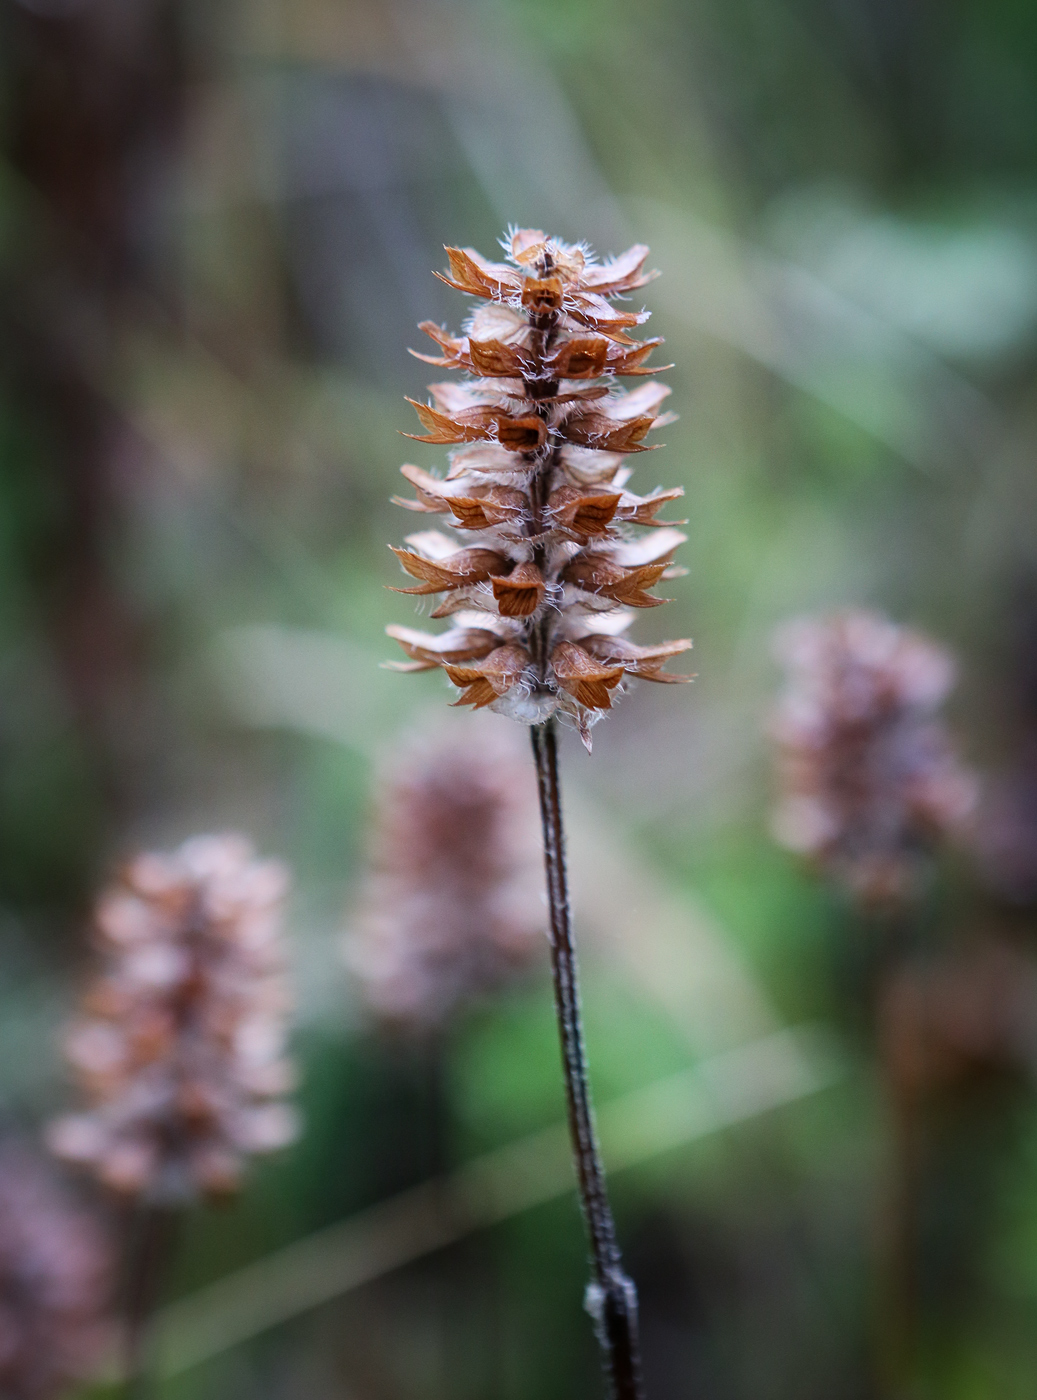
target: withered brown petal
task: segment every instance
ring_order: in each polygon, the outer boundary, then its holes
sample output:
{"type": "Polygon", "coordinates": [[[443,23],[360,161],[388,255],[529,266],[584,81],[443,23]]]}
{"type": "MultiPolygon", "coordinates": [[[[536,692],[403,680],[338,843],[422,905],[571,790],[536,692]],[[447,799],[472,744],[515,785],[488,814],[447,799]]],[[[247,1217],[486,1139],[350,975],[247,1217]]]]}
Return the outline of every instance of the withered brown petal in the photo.
{"type": "Polygon", "coordinates": [[[440,561],[429,560],[412,551],[390,546],[408,574],[423,581],[418,588],[396,588],[391,590],[407,594],[424,595],[462,587],[488,579],[492,575],[500,572],[506,561],[498,552],[480,548],[462,549],[440,561]]]}
{"type": "Polygon", "coordinates": [[[495,439],[509,451],[520,452],[533,452],[543,447],[547,438],[547,427],[543,420],[537,416],[509,418],[501,415],[496,422],[495,439]]]}
{"type": "Polygon", "coordinates": [[[454,418],[431,407],[408,398],[407,400],[414,408],[422,425],[429,431],[426,435],[403,434],[413,440],[437,444],[447,444],[484,439],[490,436],[488,432],[468,431],[454,418]]]}
{"type": "Polygon", "coordinates": [[[467,338],[456,338],[432,321],[427,320],[419,323],[418,328],[430,336],[444,350],[444,355],[439,357],[426,355],[412,349],[407,352],[423,362],[449,368],[467,368],[465,354],[467,347],[467,338]]]}
{"type": "Polygon", "coordinates": [[[529,229],[523,228],[514,230],[511,239],[511,254],[519,262],[526,262],[530,254],[547,242],[547,235],[539,229],[529,229]]]}
{"type": "Polygon", "coordinates": [[[461,707],[467,705],[471,705],[476,709],[486,708],[498,698],[498,693],[487,679],[481,676],[463,688],[460,697],[452,703],[452,707],[461,707]]]}
{"type": "Polygon", "coordinates": [[[674,683],[689,682],[694,677],[663,672],[661,668],[667,660],[690,649],[692,644],[690,639],[680,639],[643,647],[630,642],[627,638],[593,634],[579,639],[579,645],[592,656],[602,662],[622,665],[627,672],[643,679],[674,683]]]}
{"type": "Polygon", "coordinates": [[[655,423],[655,415],[642,415],[625,422],[619,423],[603,414],[591,411],[572,418],[566,423],[563,430],[565,438],[571,443],[600,450],[630,453],[647,450],[641,441],[655,423]]]}
{"type": "Polygon", "coordinates": [[[515,270],[501,264],[490,263],[472,248],[456,248],[447,246],[445,250],[449,259],[451,276],[435,273],[438,278],[459,290],[488,299],[503,299],[517,291],[522,281],[521,275],[515,270]]]}
{"type": "Polygon", "coordinates": [[[526,278],[523,283],[521,297],[522,305],[534,314],[542,314],[559,310],[562,304],[563,290],[561,279],[557,277],[547,277],[543,278],[526,278]]]}
{"type": "Polygon", "coordinates": [[[621,499],[621,493],[615,492],[584,494],[577,488],[565,486],[552,493],[548,503],[550,516],[560,525],[566,526],[578,535],[589,536],[605,534],[621,499]]]}
{"type": "Polygon", "coordinates": [[[433,667],[483,658],[500,645],[500,638],[494,631],[481,628],[456,628],[440,635],[429,634],[392,624],[386,627],[387,634],[399,643],[410,658],[433,667]]]}
{"type": "Polygon", "coordinates": [[[444,513],[449,508],[443,494],[441,480],[420,468],[411,464],[403,464],[400,469],[401,474],[414,486],[417,494],[417,500],[395,496],[391,498],[392,503],[397,504],[408,510],[429,513],[444,513]]]}
{"type": "Polygon", "coordinates": [[[643,591],[659,581],[667,565],[659,563],[626,568],[596,556],[579,555],[567,565],[562,579],[589,593],[596,594],[633,607],[644,608],[657,606],[669,600],[654,597],[643,591]]]}
{"type": "Polygon", "coordinates": [[[478,709],[505,693],[520,677],[530,662],[529,654],[524,648],[511,644],[498,647],[475,666],[462,666],[446,665],[444,669],[452,683],[465,691],[458,703],[464,704],[473,703],[478,709]],[[487,687],[490,692],[489,699],[484,698],[487,687]],[[471,691],[477,692],[474,696],[469,695],[471,691]]]}
{"type": "Polygon", "coordinates": [[[447,414],[408,398],[422,423],[430,431],[425,435],[403,434],[413,440],[442,445],[462,442],[495,441],[509,451],[522,452],[538,450],[546,442],[547,431],[545,422],[537,416],[513,416],[491,405],[481,405],[453,414],[447,414]]]}
{"type": "Polygon", "coordinates": [[[548,362],[551,372],[561,379],[595,378],[604,373],[607,364],[610,342],[603,337],[585,337],[573,337],[561,344],[548,362]]]}
{"type": "Polygon", "coordinates": [[[545,593],[545,584],[542,573],[534,562],[519,563],[507,577],[494,577],[491,581],[494,596],[497,601],[499,613],[507,617],[526,617],[532,615],[540,605],[545,593]]]}
{"type": "Polygon", "coordinates": [[[412,512],[438,514],[442,513],[445,508],[445,504],[432,504],[421,499],[419,494],[419,499],[414,500],[397,495],[390,496],[390,503],[412,512]]]}
{"type": "Polygon", "coordinates": [[[622,502],[617,509],[617,517],[627,523],[657,528],[669,525],[686,524],[687,520],[677,521],[660,521],[655,518],[657,512],[663,504],[684,496],[684,490],[681,486],[665,491],[656,492],[647,497],[641,498],[631,496],[626,504],[622,502]]]}
{"type": "Polygon", "coordinates": [[[635,244],[623,253],[599,266],[586,268],[581,275],[581,285],[603,295],[612,295],[637,288],[654,279],[658,275],[655,271],[645,274],[641,270],[650,250],[647,245],[635,244]]]}
{"type": "Polygon", "coordinates": [[[615,374],[622,376],[641,376],[648,375],[674,367],[670,365],[647,367],[642,364],[655,347],[663,343],[662,338],[653,338],[642,342],[631,342],[628,346],[609,341],[609,347],[607,365],[615,374]]]}
{"type": "Polygon", "coordinates": [[[560,686],[587,708],[607,710],[612,707],[609,691],[615,687],[622,678],[624,667],[603,665],[577,644],[563,641],[557,644],[551,653],[551,665],[560,686]]]}
{"type": "Polygon", "coordinates": [[[495,339],[481,341],[469,341],[468,356],[471,368],[475,373],[489,377],[519,377],[532,371],[534,363],[529,353],[522,346],[506,345],[495,339]]]}
{"type": "Polygon", "coordinates": [[[516,489],[499,486],[494,486],[478,497],[462,496],[452,496],[445,499],[444,504],[456,518],[457,528],[476,530],[486,529],[519,518],[528,507],[528,498],[526,494],[516,489]]]}
{"type": "Polygon", "coordinates": [[[583,292],[571,293],[566,305],[566,310],[573,320],[607,335],[639,325],[648,319],[648,313],[620,312],[607,301],[604,296],[583,292]]]}

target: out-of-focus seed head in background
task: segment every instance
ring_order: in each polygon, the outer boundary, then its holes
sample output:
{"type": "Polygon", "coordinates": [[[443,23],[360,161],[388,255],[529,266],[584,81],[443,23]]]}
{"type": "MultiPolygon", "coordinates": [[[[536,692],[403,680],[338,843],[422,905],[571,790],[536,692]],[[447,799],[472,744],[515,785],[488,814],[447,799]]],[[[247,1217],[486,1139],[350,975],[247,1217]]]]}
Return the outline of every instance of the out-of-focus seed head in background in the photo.
{"type": "Polygon", "coordinates": [[[437,1029],[469,1002],[477,1002],[526,970],[546,948],[544,907],[540,889],[542,864],[535,787],[526,749],[505,727],[491,729],[461,722],[406,742],[381,780],[367,872],[343,952],[373,1014],[393,1026],[414,1032],[437,1029]]]}
{"type": "Polygon", "coordinates": [[[234,834],[193,837],[171,855],[141,854],[127,864],[119,881],[102,894],[94,917],[101,966],[81,995],[79,1016],[66,1033],[65,1053],[86,1102],[86,1111],[57,1118],[49,1127],[49,1143],[58,1156],[89,1167],[112,1190],[156,1204],[181,1204],[201,1195],[220,1197],[237,1192],[248,1155],[282,1148],[298,1135],[298,1123],[285,1097],[294,1086],[294,1070],[285,1053],[291,1003],[279,918],[289,876],[280,862],[258,861],[248,840],[234,834]]]}

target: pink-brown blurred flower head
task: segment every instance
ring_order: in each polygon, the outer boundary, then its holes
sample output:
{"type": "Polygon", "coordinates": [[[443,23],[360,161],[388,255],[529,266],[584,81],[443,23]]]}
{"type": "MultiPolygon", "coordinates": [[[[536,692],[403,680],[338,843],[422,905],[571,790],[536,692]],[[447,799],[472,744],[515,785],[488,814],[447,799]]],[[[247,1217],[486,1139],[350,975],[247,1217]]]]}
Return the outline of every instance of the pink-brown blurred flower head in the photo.
{"type": "Polygon", "coordinates": [[[281,907],[288,883],[287,870],[277,861],[258,861],[248,840],[229,834],[195,837],[170,854],[144,854],[131,861],[99,901],[94,922],[101,965],[83,994],[79,1016],[66,1037],[66,1053],[87,1103],[87,1111],[57,1120],[49,1131],[50,1146],[61,1157],[90,1166],[103,1183],[121,1192],[163,1202],[230,1193],[237,1187],[247,1155],[281,1147],[296,1135],[295,1114],[285,1099],[294,1079],[285,1051],[290,1000],[280,928],[281,907]]]}
{"type": "Polygon", "coordinates": [[[112,1334],[106,1312],[113,1279],[113,1257],[109,1242],[98,1221],[60,1186],[49,1163],[19,1144],[0,1147],[0,1393],[8,1400],[51,1400],[90,1376],[112,1334]]]}
{"type": "Polygon", "coordinates": [[[622,637],[636,611],[664,602],[649,592],[659,581],[683,573],[671,563],[685,535],[656,516],[660,508],[684,493],[679,488],[638,496],[627,489],[626,455],[647,450],[646,434],[672,420],[659,409],[670,390],[651,379],[627,394],[615,392],[616,377],[652,375],[645,361],[659,340],[637,341],[628,333],[649,315],[612,304],[655,276],[642,270],[648,249],[638,244],[613,260],[599,264],[584,245],[568,245],[537,230],[515,229],[503,240],[508,262],[489,262],[473,249],[447,248],[451,272],[440,279],[483,302],[468,321],[466,334],[456,338],[429,321],[421,324],[443,353],[418,357],[442,368],[463,370],[468,381],[430,385],[431,403],[413,405],[426,432],[418,441],[455,446],[445,478],[407,464],[401,469],[417,496],[395,501],[411,511],[445,517],[453,534],[423,529],[393,551],[417,585],[397,591],[443,597],[431,616],[453,618],[449,630],[436,636],[400,626],[387,629],[411,659],[397,669],[421,671],[441,667],[461,693],[456,704],[486,707],[527,724],[539,724],[557,712],[575,723],[589,748],[589,731],[630,677],[665,683],[689,679],[664,672],[665,661],[691,646],[687,639],[640,647],[622,637]]]}
{"type": "Polygon", "coordinates": [[[779,801],[772,823],[778,842],[814,861],[867,903],[904,898],[915,885],[925,853],[960,826],[974,805],[977,784],[959,760],[938,710],[954,685],[955,667],[949,652],[918,634],[868,611],[850,611],[829,617],[787,623],[776,636],[775,652],[785,671],[785,684],[771,725],[778,752],[779,801]]]}
{"type": "Polygon", "coordinates": [[[373,835],[370,863],[353,928],[346,941],[346,956],[373,1013],[387,1023],[416,1032],[437,1028],[462,1006],[498,988],[527,967],[545,943],[536,798],[528,765],[500,730],[485,730],[477,723],[449,736],[434,736],[411,746],[397,761],[381,788],[373,835]]]}

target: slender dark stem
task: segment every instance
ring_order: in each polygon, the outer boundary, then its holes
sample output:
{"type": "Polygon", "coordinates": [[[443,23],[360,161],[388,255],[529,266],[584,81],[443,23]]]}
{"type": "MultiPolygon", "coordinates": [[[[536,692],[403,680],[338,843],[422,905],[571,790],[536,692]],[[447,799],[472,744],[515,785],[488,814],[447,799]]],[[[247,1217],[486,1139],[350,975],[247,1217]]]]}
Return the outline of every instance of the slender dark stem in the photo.
{"type": "Polygon", "coordinates": [[[592,1280],[587,1293],[587,1307],[593,1316],[613,1400],[644,1400],[637,1316],[637,1294],[633,1283],[623,1271],[593,1119],[580,1009],[577,959],[571,926],[564,849],[555,724],[553,720],[531,729],[540,798],[551,927],[552,968],[566,1092],[567,1112],[580,1197],[590,1245],[592,1280]]]}
{"type": "Polygon", "coordinates": [[[877,1234],[879,1247],[878,1310],[878,1377],[880,1394],[895,1400],[911,1392],[916,1358],[918,1325],[917,1266],[919,1193],[924,1151],[918,1103],[915,1097],[892,1085],[888,1086],[890,1130],[889,1162],[877,1234]]]}
{"type": "Polygon", "coordinates": [[[152,1393],[154,1377],[152,1366],[150,1324],[157,1305],[176,1241],[180,1212],[171,1209],[148,1206],[142,1208],[131,1225],[125,1299],[125,1400],[145,1400],[152,1393]]]}
{"type": "Polygon", "coordinates": [[[879,1062],[886,1088],[888,1128],[888,1160],[876,1235],[878,1247],[877,1327],[876,1332],[879,1393],[894,1400],[909,1394],[918,1360],[920,1309],[918,1264],[920,1195],[926,1155],[925,1136],[918,1095],[900,1081],[888,1036],[883,1033],[881,1009],[884,989],[907,963],[921,936],[917,911],[906,908],[860,922],[860,934],[870,952],[869,976],[873,1019],[876,1025],[879,1062]]]}

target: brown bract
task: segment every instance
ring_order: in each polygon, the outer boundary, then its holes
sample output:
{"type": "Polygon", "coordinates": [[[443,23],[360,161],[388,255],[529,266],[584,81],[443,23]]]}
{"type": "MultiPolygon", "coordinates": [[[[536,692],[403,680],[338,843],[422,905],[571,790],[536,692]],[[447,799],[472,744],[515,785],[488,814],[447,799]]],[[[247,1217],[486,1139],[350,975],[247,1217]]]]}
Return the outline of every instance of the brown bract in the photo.
{"type": "Polygon", "coordinates": [[[610,691],[617,686],[625,671],[623,665],[607,665],[597,660],[587,651],[575,643],[562,641],[555,646],[551,655],[551,667],[558,684],[581,704],[588,708],[605,710],[611,707],[610,691]]]}
{"type": "Polygon", "coordinates": [[[121,1193],[163,1203],[235,1191],[248,1154],[276,1149],[296,1136],[295,1115],[284,1099],[294,1080],[285,1052],[289,997],[280,932],[280,908],[288,885],[287,871],[278,861],[256,861],[251,845],[241,836],[196,836],[170,855],[146,854],[133,859],[97,903],[94,934],[102,965],[83,993],[79,1016],[66,1037],[66,1054],[87,1103],[87,1111],[57,1120],[48,1132],[50,1145],[62,1158],[89,1166],[103,1183],[121,1193]]]}
{"type": "Polygon", "coordinates": [[[494,597],[497,602],[501,617],[524,618],[532,615],[540,606],[546,590],[545,582],[538,566],[532,562],[519,563],[507,576],[492,578],[491,583],[494,597]]]}
{"type": "Polygon", "coordinates": [[[505,556],[493,550],[481,548],[462,549],[439,560],[427,558],[418,553],[390,546],[408,574],[423,581],[419,587],[397,588],[392,591],[418,595],[434,594],[471,585],[489,579],[494,573],[504,570],[507,562],[505,556]]]}
{"type": "Polygon", "coordinates": [[[491,262],[472,248],[448,248],[449,270],[440,280],[479,300],[462,335],[456,336],[429,321],[420,325],[442,353],[420,359],[470,375],[467,380],[433,384],[428,404],[413,403],[424,431],[416,440],[455,447],[443,477],[409,464],[401,468],[416,497],[394,499],[410,511],[441,516],[466,538],[464,548],[439,531],[420,532],[394,553],[418,585],[399,592],[444,595],[431,616],[456,619],[448,642],[404,629],[389,629],[411,657],[405,669],[441,667],[462,692],[458,703],[486,707],[534,725],[559,712],[573,719],[589,747],[589,728],[610,706],[625,677],[687,681],[662,672],[663,661],[691,645],[686,640],[643,650],[617,640],[634,610],[665,602],[651,591],[661,579],[675,577],[674,550],[686,538],[656,513],[683,493],[678,487],[641,497],[627,490],[625,456],[649,450],[648,434],[673,419],[660,409],[670,390],[650,378],[629,393],[615,388],[616,377],[653,375],[646,361],[659,340],[636,341],[629,333],[648,313],[612,302],[641,288],[656,274],[644,271],[647,248],[638,244],[614,259],[599,263],[583,245],[568,245],[537,230],[516,229],[505,240],[506,262],[491,262]],[[467,640],[475,634],[493,634],[495,647],[467,640]],[[655,534],[654,545],[635,533],[640,526],[655,534]],[[596,650],[595,638],[607,639],[614,651],[596,650]]]}
{"type": "Polygon", "coordinates": [[[452,683],[463,690],[455,705],[471,704],[477,709],[486,707],[505,694],[519,682],[531,664],[531,656],[525,648],[517,645],[505,645],[497,648],[476,664],[467,666],[445,665],[444,669],[452,683]]]}

